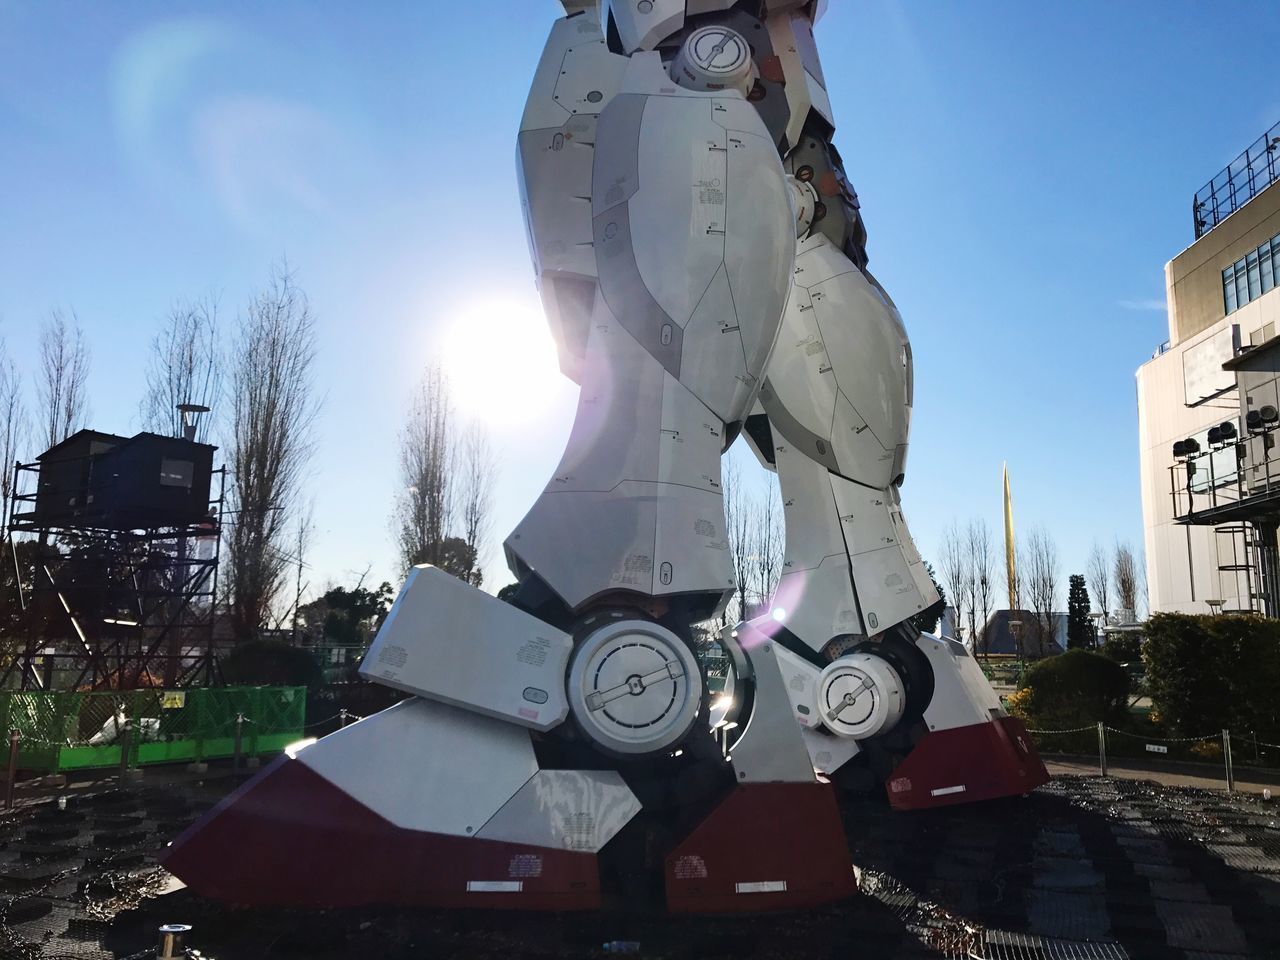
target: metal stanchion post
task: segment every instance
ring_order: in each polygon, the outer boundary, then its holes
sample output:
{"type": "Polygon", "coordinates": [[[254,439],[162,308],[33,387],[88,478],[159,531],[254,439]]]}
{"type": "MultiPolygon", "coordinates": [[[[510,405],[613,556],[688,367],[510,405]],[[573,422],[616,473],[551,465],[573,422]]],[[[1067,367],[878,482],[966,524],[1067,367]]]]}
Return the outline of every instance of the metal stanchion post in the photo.
{"type": "Polygon", "coordinates": [[[1231,747],[1229,730],[1224,728],[1222,732],[1222,736],[1224,753],[1224,761],[1228,793],[1234,791],[1234,776],[1231,747]]]}
{"type": "Polygon", "coordinates": [[[132,729],[132,722],[130,718],[125,718],[121,735],[121,750],[119,772],[119,778],[122,782],[126,780],[128,776],[132,729]]]}
{"type": "Polygon", "coordinates": [[[159,927],[159,942],[157,952],[157,960],[179,960],[186,955],[186,939],[191,929],[191,925],[181,924],[167,924],[159,927]]]}
{"type": "Polygon", "coordinates": [[[235,722],[234,745],[233,769],[238,771],[241,767],[242,753],[244,715],[238,712],[235,722]]]}
{"type": "Polygon", "coordinates": [[[1104,722],[1100,721],[1097,724],[1099,760],[1101,775],[1105,777],[1108,773],[1105,736],[1105,729],[1104,722]]]}
{"type": "Polygon", "coordinates": [[[348,723],[349,714],[346,708],[341,708],[339,713],[340,723],[340,728],[344,728],[348,723]]]}
{"type": "Polygon", "coordinates": [[[6,810],[13,809],[19,756],[19,750],[20,732],[16,729],[12,729],[9,735],[9,749],[4,806],[6,810]]]}

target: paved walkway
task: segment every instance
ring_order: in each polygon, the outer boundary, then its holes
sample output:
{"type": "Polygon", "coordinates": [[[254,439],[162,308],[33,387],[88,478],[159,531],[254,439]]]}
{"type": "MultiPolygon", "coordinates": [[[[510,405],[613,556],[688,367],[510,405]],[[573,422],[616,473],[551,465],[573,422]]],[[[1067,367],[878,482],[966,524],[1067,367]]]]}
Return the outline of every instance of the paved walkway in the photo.
{"type": "MultiPolygon", "coordinates": [[[[1225,773],[1220,770],[1215,774],[1209,769],[1204,770],[1160,769],[1126,760],[1108,762],[1108,774],[1116,778],[1134,780],[1151,780],[1165,786],[1186,787],[1214,790],[1226,790],[1225,773]]],[[[1241,793],[1261,794],[1269,789],[1274,796],[1280,797],[1280,771],[1251,770],[1238,770],[1234,788],[1241,793]]],[[[1050,775],[1098,776],[1100,772],[1097,761],[1078,759],[1045,759],[1050,775]]]]}

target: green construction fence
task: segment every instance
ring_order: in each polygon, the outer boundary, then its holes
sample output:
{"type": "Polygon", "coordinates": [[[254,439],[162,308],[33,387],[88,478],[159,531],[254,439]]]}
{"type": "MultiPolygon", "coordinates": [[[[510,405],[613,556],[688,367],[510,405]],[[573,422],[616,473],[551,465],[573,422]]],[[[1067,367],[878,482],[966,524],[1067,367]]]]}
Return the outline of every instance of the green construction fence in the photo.
{"type": "Polygon", "coordinates": [[[128,766],[201,761],[234,755],[237,717],[242,716],[241,747],[244,757],[274,753],[303,738],[306,707],[306,687],[227,687],[221,688],[87,692],[65,691],[32,692],[0,691],[0,731],[19,730],[19,769],[56,773],[121,765],[125,720],[130,721],[128,766]]]}

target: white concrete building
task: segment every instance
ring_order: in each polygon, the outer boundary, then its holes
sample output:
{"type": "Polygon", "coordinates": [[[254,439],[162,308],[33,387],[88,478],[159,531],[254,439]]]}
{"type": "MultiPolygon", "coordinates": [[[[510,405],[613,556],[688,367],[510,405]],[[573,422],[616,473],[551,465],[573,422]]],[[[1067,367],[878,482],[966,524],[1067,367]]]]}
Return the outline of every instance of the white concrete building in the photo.
{"type": "Polygon", "coordinates": [[[1277,616],[1275,591],[1265,586],[1275,580],[1275,510],[1271,500],[1275,480],[1280,480],[1280,460],[1271,465],[1275,420],[1262,421],[1262,415],[1275,412],[1274,375],[1267,381],[1260,371],[1277,366],[1280,320],[1280,147],[1279,124],[1195,196],[1196,241],[1166,264],[1169,339],[1137,372],[1141,485],[1150,611],[1208,613],[1223,610],[1257,610],[1277,616]],[[1187,456],[1189,438],[1199,452],[1187,456]]]}

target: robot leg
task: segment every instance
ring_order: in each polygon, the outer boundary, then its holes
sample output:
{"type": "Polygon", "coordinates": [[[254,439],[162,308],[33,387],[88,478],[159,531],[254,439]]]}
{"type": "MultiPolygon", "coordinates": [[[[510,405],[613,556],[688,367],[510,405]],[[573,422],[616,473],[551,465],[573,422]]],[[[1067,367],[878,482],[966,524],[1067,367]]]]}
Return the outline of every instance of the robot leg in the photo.
{"type": "Polygon", "coordinates": [[[787,530],[783,573],[768,616],[753,624],[791,652],[797,721],[806,728],[816,767],[821,752],[838,765],[853,758],[832,750],[831,738],[858,742],[857,758],[839,771],[852,781],[852,769],[869,769],[897,807],[910,808],[956,803],[1027,792],[1048,778],[1019,721],[1008,716],[975,662],[959,643],[919,634],[911,620],[939,599],[906,527],[898,493],[905,462],[911,397],[910,351],[899,315],[881,289],[819,235],[799,243],[795,283],[757,412],[747,423],[747,433],[759,456],[778,472],[787,530]]]}
{"type": "Polygon", "coordinates": [[[759,910],[814,904],[853,893],[853,877],[831,787],[817,781],[789,709],[772,643],[743,651],[753,683],[740,742],[726,758],[709,738],[702,672],[693,655],[689,624],[715,612],[734,585],[725,540],[719,465],[728,425],[747,415],[776,336],[792,264],[793,219],[777,153],[752,107],[738,95],[673,95],[658,55],[634,57],[622,92],[603,109],[596,129],[591,224],[597,280],[580,368],[582,394],[570,443],[554,478],[506,544],[521,585],[515,605],[505,604],[431,567],[413,570],[361,667],[365,678],[410,693],[413,699],[307,747],[264,772],[176,842],[165,862],[197,892],[241,903],[477,905],[521,909],[589,909],[615,894],[659,893],[671,910],[759,910]],[[259,841],[257,848],[226,843],[236,832],[259,841]],[[297,868],[281,883],[277,865],[296,857],[297,868]],[[341,890],[315,880],[345,875],[341,890]]]}

